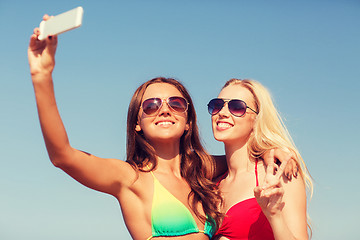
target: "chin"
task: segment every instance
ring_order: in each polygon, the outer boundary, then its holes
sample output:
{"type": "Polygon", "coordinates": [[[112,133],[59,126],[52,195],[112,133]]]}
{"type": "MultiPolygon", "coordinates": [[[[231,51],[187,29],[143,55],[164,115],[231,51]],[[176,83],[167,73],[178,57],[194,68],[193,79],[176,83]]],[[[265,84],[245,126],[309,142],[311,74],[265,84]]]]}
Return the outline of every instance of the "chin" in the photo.
{"type": "Polygon", "coordinates": [[[215,141],[216,140],[220,142],[223,142],[227,140],[228,138],[224,136],[222,136],[219,134],[214,134],[215,141]]]}

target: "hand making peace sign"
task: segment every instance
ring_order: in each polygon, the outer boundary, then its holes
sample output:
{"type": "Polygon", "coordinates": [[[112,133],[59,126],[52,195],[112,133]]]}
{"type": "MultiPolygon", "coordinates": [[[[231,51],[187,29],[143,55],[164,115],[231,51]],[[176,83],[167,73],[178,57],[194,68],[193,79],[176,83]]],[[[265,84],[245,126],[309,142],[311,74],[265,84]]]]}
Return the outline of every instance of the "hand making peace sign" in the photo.
{"type": "MultiPolygon", "coordinates": [[[[254,190],[254,194],[257,201],[266,217],[268,218],[280,213],[284,206],[284,203],[282,202],[282,198],[284,194],[284,190],[280,180],[283,175],[285,167],[286,167],[288,160],[284,161],[277,169],[273,161],[269,161],[270,164],[267,166],[265,178],[263,183],[261,186],[257,186],[254,190]]],[[[272,149],[267,157],[273,159],[274,153],[272,149]]]]}

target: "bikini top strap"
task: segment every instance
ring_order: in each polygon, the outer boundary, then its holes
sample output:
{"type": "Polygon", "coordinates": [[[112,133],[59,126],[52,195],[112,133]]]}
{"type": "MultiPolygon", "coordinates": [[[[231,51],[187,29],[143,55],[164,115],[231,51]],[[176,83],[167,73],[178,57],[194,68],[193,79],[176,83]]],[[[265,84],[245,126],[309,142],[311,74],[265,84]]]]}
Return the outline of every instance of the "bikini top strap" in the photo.
{"type": "Polygon", "coordinates": [[[227,170],[221,177],[216,184],[217,187],[223,179],[227,176],[228,172],[227,170]]]}
{"type": "Polygon", "coordinates": [[[259,186],[258,173],[257,164],[258,166],[258,161],[256,158],[255,164],[255,168],[256,182],[256,186],[259,186]]]}

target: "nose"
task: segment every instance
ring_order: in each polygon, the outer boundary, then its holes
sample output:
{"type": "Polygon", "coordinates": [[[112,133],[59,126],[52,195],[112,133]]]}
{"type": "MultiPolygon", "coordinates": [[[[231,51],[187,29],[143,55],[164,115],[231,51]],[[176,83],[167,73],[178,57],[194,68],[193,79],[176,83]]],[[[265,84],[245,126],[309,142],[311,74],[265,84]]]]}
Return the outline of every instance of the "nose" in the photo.
{"type": "Polygon", "coordinates": [[[162,115],[170,115],[171,111],[170,107],[166,101],[167,100],[163,100],[162,104],[159,110],[159,113],[157,113],[161,116],[162,115]]]}
{"type": "Polygon", "coordinates": [[[219,116],[228,117],[230,116],[230,114],[228,106],[228,102],[225,102],[222,108],[219,112],[219,114],[218,112],[219,116]]]}

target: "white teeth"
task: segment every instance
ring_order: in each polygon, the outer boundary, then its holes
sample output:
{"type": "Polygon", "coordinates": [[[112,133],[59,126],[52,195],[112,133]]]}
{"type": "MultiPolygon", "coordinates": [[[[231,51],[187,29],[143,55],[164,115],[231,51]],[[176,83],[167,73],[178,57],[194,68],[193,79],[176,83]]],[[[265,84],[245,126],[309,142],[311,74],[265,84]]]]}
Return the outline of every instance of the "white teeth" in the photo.
{"type": "Polygon", "coordinates": [[[223,128],[228,128],[232,127],[232,125],[228,123],[220,122],[219,124],[218,122],[218,127],[223,128]]]}
{"type": "Polygon", "coordinates": [[[172,125],[172,122],[160,122],[156,125],[164,125],[162,126],[167,125],[172,125]]]}

